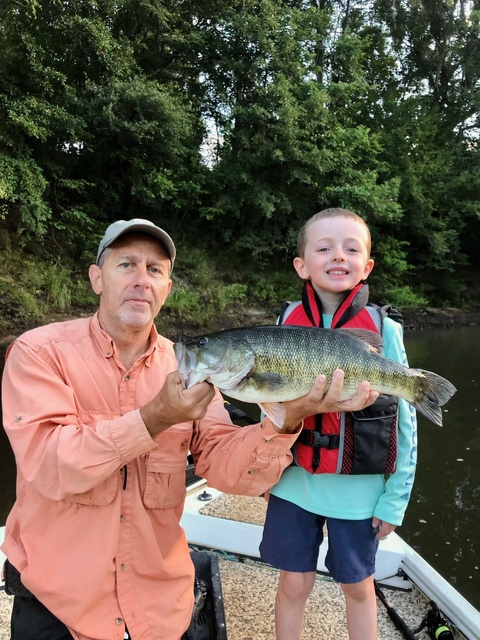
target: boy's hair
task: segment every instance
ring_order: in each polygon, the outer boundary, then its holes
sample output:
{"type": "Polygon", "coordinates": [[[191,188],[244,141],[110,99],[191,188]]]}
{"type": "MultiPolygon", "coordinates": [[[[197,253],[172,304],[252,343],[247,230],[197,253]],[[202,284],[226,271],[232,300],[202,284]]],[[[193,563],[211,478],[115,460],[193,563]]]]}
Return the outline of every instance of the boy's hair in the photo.
{"type": "Polygon", "coordinates": [[[297,255],[303,259],[307,240],[307,236],[308,230],[312,224],[319,220],[327,219],[328,218],[341,217],[353,220],[363,225],[367,232],[367,252],[370,257],[371,245],[371,234],[368,226],[361,216],[349,210],[341,208],[327,208],[315,214],[310,218],[307,221],[299,231],[297,243],[297,255]]]}

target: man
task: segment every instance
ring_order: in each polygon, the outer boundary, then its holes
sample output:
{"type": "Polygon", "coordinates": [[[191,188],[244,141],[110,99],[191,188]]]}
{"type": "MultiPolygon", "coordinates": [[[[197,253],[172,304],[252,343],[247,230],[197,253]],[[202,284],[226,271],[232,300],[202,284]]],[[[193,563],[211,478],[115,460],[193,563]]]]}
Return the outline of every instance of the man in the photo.
{"type": "Polygon", "coordinates": [[[17,500],[7,520],[4,552],[7,557],[6,583],[15,597],[12,614],[12,640],[124,640],[179,640],[189,625],[193,603],[193,567],[180,521],[185,495],[185,472],[188,450],[195,458],[196,472],[206,477],[210,485],[226,492],[259,495],[275,483],[291,460],[290,448],[301,428],[302,418],[317,412],[361,408],[378,396],[363,382],[353,399],[338,404],[343,375],[340,371],[324,397],[325,379],[321,376],[308,396],[285,404],[287,417],[280,433],[269,420],[243,429],[232,425],[219,392],[206,382],[183,390],[171,342],[157,333],[153,322],[169,294],[176,249],[169,234],[145,219],[113,222],[100,242],[96,264],[89,268],[90,283],[100,299],[98,312],[92,317],[44,326],[20,335],[7,352],[3,384],[4,424],[17,459],[17,500]]]}

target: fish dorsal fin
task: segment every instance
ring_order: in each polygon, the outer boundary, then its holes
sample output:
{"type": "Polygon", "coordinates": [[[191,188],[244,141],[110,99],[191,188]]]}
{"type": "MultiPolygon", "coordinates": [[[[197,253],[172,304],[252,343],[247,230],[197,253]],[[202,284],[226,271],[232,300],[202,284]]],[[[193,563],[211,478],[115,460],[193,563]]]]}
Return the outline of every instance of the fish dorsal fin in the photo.
{"type": "Polygon", "coordinates": [[[367,329],[353,328],[339,328],[334,331],[342,332],[355,338],[363,343],[367,349],[375,352],[380,353],[382,349],[383,345],[383,341],[381,335],[367,329]]]}

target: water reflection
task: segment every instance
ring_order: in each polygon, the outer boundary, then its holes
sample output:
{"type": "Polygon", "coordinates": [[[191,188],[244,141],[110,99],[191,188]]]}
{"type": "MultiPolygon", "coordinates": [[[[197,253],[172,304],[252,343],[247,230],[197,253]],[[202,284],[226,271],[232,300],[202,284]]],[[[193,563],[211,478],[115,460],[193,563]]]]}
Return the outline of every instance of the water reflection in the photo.
{"type": "Polygon", "coordinates": [[[403,538],[418,551],[476,607],[480,609],[480,543],[478,524],[480,516],[480,400],[479,394],[480,374],[480,334],[477,327],[453,329],[407,334],[405,341],[411,366],[422,366],[445,376],[458,387],[457,393],[446,406],[444,412],[444,426],[440,429],[419,415],[419,461],[413,494],[403,525],[399,531],[403,538]]]}
{"type": "MultiPolygon", "coordinates": [[[[414,490],[404,523],[398,532],[412,546],[442,575],[453,584],[476,608],[480,609],[480,538],[479,533],[480,505],[480,333],[477,327],[407,333],[405,339],[410,365],[428,369],[447,377],[458,389],[457,394],[450,400],[444,411],[444,425],[441,429],[419,415],[419,462],[414,490]]],[[[0,525],[3,525],[14,500],[15,486],[14,457],[3,429],[0,429],[0,525]]],[[[243,405],[244,410],[251,412],[255,410],[251,405],[243,405]]],[[[0,352],[0,362],[3,366],[3,353],[0,352]]]]}

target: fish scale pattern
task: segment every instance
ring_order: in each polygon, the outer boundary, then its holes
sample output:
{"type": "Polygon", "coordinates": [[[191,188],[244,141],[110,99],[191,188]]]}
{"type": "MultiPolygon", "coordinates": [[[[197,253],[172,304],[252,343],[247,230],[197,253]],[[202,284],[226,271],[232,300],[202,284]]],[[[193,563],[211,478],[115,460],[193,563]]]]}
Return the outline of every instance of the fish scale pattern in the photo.
{"type": "Polygon", "coordinates": [[[260,404],[284,402],[308,394],[316,378],[321,372],[327,376],[327,387],[335,369],[340,368],[346,373],[340,401],[353,396],[362,380],[368,380],[373,390],[403,398],[436,424],[442,425],[441,407],[457,391],[449,381],[434,373],[418,369],[410,369],[380,355],[375,341],[382,340],[374,332],[356,329],[327,329],[291,325],[239,328],[197,337],[174,346],[182,380],[187,387],[204,380],[210,381],[232,398],[247,402],[260,404]]]}

